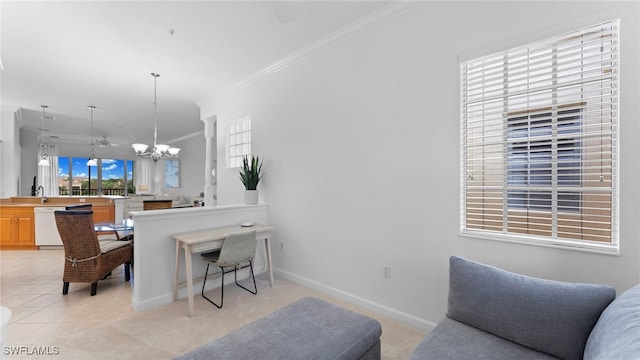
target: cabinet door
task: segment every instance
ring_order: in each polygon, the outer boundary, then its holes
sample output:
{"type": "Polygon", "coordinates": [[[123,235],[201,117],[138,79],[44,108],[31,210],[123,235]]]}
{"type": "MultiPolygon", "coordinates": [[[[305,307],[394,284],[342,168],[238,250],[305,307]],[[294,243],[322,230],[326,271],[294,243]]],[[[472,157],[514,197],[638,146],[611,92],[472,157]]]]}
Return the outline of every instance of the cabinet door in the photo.
{"type": "Polygon", "coordinates": [[[32,212],[34,210],[28,211],[17,211],[14,219],[17,232],[14,236],[16,240],[16,245],[35,245],[34,230],[34,216],[32,212]]]}
{"type": "Polygon", "coordinates": [[[94,214],[93,215],[94,223],[98,223],[105,222],[114,223],[114,205],[109,206],[93,206],[93,210],[94,214]]]}
{"type": "Polygon", "coordinates": [[[1,238],[0,244],[2,248],[11,249],[36,249],[35,242],[35,230],[34,211],[33,207],[12,207],[2,206],[0,216],[0,234],[1,238]]]}
{"type": "Polygon", "coordinates": [[[14,215],[2,212],[0,215],[0,244],[5,245],[9,245],[13,243],[12,235],[13,233],[13,219],[14,215]]]}

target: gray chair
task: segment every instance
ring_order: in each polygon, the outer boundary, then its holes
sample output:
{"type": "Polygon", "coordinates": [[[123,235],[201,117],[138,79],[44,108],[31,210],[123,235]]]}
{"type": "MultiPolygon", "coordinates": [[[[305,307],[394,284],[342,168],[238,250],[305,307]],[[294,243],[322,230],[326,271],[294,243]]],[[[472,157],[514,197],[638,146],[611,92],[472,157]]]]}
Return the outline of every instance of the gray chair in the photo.
{"type": "Polygon", "coordinates": [[[233,271],[236,285],[253,294],[257,294],[257,289],[253,270],[252,263],[256,250],[256,231],[245,233],[233,234],[226,237],[221,249],[213,252],[200,254],[208,261],[201,293],[203,297],[217,307],[221,309],[223,305],[224,287],[224,274],[233,271]],[[222,283],[221,288],[220,305],[205,296],[205,287],[210,264],[219,267],[221,271],[221,279],[222,283]],[[239,268],[246,267],[247,263],[250,269],[250,273],[254,284],[254,290],[251,290],[239,284],[237,278],[237,271],[239,268]]]}

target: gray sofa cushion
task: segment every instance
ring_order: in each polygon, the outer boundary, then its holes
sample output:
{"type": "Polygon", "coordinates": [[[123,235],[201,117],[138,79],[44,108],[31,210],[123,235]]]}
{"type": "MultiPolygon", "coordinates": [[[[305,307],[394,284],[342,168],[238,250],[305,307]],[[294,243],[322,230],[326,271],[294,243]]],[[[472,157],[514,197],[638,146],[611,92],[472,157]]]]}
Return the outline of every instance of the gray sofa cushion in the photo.
{"type": "Polygon", "coordinates": [[[502,359],[535,360],[550,360],[558,358],[520,345],[465,324],[445,317],[418,346],[411,355],[410,360],[479,360],[502,359]]]}
{"type": "Polygon", "coordinates": [[[259,319],[254,322],[224,336],[178,357],[175,359],[225,359],[234,360],[245,359],[249,360],[258,359],[325,359],[329,360],[348,359],[380,359],[380,346],[381,324],[376,320],[313,297],[306,297],[259,319]]]}
{"type": "Polygon", "coordinates": [[[582,359],[587,338],[602,312],[615,297],[615,290],[611,287],[603,285],[568,283],[534,278],[513,273],[453,256],[450,260],[450,278],[447,316],[450,318],[530,348],[565,359],[582,359]]]}
{"type": "Polygon", "coordinates": [[[622,294],[605,309],[591,333],[586,345],[584,356],[584,360],[607,359],[640,359],[640,285],[636,285],[622,294]]]}

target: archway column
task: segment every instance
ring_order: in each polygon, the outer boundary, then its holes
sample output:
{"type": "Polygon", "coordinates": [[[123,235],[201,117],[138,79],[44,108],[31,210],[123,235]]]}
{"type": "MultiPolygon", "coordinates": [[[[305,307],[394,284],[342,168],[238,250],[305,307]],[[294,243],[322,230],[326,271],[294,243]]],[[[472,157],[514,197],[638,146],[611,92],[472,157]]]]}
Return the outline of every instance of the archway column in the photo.
{"type": "Polygon", "coordinates": [[[216,121],[216,117],[215,116],[205,119],[201,119],[204,123],[205,151],[205,165],[204,200],[205,206],[213,206],[217,205],[216,187],[217,183],[217,176],[215,175],[217,171],[216,165],[217,161],[217,150],[215,140],[216,133],[215,129],[216,121]]]}

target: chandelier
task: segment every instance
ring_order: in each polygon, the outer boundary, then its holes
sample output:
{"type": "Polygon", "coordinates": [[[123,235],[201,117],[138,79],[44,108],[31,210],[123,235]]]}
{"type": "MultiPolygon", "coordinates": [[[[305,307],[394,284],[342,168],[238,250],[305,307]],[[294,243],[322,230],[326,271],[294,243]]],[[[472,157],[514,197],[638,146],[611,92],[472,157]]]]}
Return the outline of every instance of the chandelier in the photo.
{"type": "Polygon", "coordinates": [[[132,144],[136,156],[143,158],[149,158],[153,160],[155,164],[159,160],[165,158],[173,158],[177,157],[180,150],[179,148],[170,147],[169,145],[161,144],[157,144],[157,79],[160,75],[156,73],[150,73],[154,78],[154,140],[152,149],[148,150],[149,146],[146,144],[132,144]]]}
{"type": "Polygon", "coordinates": [[[50,166],[48,151],[49,145],[46,144],[45,139],[45,109],[49,106],[45,105],[41,105],[42,109],[42,137],[41,141],[38,145],[38,151],[40,159],[38,163],[39,166],[50,166]]]}
{"type": "Polygon", "coordinates": [[[91,132],[90,147],[90,151],[89,158],[86,164],[88,166],[97,166],[97,160],[94,155],[94,152],[95,144],[93,140],[94,139],[93,130],[93,110],[97,107],[93,106],[87,106],[90,108],[91,112],[91,132]]]}

